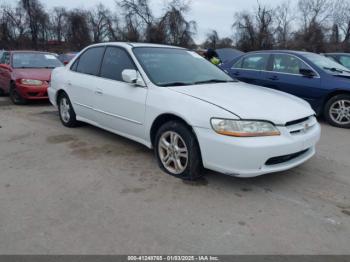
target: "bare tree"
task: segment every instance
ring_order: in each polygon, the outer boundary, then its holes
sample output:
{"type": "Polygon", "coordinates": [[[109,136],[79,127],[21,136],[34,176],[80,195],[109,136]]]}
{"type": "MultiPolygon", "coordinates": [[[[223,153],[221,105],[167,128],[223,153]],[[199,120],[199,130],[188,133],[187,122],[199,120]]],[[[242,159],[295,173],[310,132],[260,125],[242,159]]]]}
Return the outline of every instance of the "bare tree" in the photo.
{"type": "Polygon", "coordinates": [[[274,45],[274,33],[273,24],[274,10],[261,5],[258,2],[258,7],[254,13],[244,12],[240,13],[236,13],[235,17],[235,21],[232,27],[237,30],[237,46],[243,50],[247,51],[263,49],[271,49],[274,45]]]}
{"type": "Polygon", "coordinates": [[[38,42],[38,37],[45,38],[47,31],[48,20],[48,16],[39,0],[21,0],[22,7],[23,7],[26,12],[27,18],[29,25],[31,36],[32,42],[34,47],[37,48],[38,42]]]}
{"type": "Polygon", "coordinates": [[[111,30],[111,22],[112,20],[111,13],[104,5],[100,3],[94,9],[89,12],[88,13],[90,28],[92,32],[93,36],[93,42],[97,43],[100,42],[105,41],[110,34],[111,33],[110,28],[111,30]]]}
{"type": "Polygon", "coordinates": [[[295,15],[292,9],[290,0],[286,0],[286,1],[276,7],[274,14],[276,26],[275,24],[275,31],[276,45],[280,48],[288,49],[286,48],[288,48],[291,37],[291,29],[292,31],[291,25],[292,23],[295,19],[295,15]]]}
{"type": "Polygon", "coordinates": [[[117,0],[116,2],[122,9],[124,14],[125,26],[123,35],[125,40],[134,41],[141,41],[147,39],[147,33],[153,26],[154,17],[153,16],[151,10],[149,6],[149,0],[122,0],[119,4],[117,0]]]}
{"type": "Polygon", "coordinates": [[[12,8],[11,6],[5,5],[1,7],[1,31],[2,35],[1,37],[2,41],[9,42],[17,42],[17,43],[22,40],[27,32],[27,25],[25,13],[24,9],[20,6],[12,8]]]}
{"type": "Polygon", "coordinates": [[[90,32],[90,30],[88,24],[88,16],[86,12],[79,10],[74,10],[67,13],[67,33],[65,37],[70,44],[71,47],[77,50],[79,50],[83,48],[91,43],[90,32]]]}
{"type": "Polygon", "coordinates": [[[339,41],[342,41],[342,49],[346,49],[346,50],[350,51],[350,15],[349,17],[350,9],[350,3],[349,1],[337,0],[334,4],[334,10],[332,18],[333,24],[333,29],[337,28],[339,36],[339,41]]]}
{"type": "Polygon", "coordinates": [[[63,7],[56,7],[52,10],[50,19],[51,27],[51,32],[53,39],[57,40],[59,43],[62,42],[64,34],[64,32],[67,22],[67,10],[63,7]]]}
{"type": "Polygon", "coordinates": [[[299,0],[298,3],[298,7],[300,12],[300,16],[303,22],[303,26],[305,31],[307,31],[308,27],[309,27],[315,24],[322,25],[326,20],[330,18],[332,13],[333,4],[331,0],[299,0]]]}
{"type": "Polygon", "coordinates": [[[210,48],[216,49],[219,42],[220,41],[218,33],[216,30],[212,30],[211,32],[207,34],[207,38],[204,44],[205,47],[210,48]]]}
{"type": "Polygon", "coordinates": [[[152,24],[153,20],[153,16],[151,10],[149,6],[149,0],[122,0],[120,4],[119,4],[124,10],[128,15],[137,17],[142,20],[141,21],[147,25],[148,25],[152,24]]]}
{"type": "Polygon", "coordinates": [[[326,42],[328,27],[327,23],[331,17],[333,6],[331,0],[299,0],[298,5],[300,12],[300,17],[303,21],[302,28],[295,32],[293,41],[292,46],[296,49],[301,49],[313,52],[325,52],[327,49],[326,42]]]}
{"type": "Polygon", "coordinates": [[[196,32],[197,28],[196,22],[191,20],[189,21],[185,18],[185,14],[189,9],[188,2],[178,0],[174,0],[169,3],[165,13],[160,19],[159,26],[163,30],[165,37],[165,43],[173,45],[188,47],[195,44],[194,43],[193,37],[196,32]]]}

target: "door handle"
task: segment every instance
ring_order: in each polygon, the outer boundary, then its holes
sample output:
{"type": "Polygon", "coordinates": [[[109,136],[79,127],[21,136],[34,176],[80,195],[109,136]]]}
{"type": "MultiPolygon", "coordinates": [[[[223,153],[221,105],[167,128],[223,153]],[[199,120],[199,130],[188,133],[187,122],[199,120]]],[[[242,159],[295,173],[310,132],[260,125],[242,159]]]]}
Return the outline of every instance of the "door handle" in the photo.
{"type": "Polygon", "coordinates": [[[103,95],[103,91],[101,89],[97,89],[95,92],[96,95],[103,95]]]}
{"type": "Polygon", "coordinates": [[[238,72],[232,73],[236,76],[239,76],[241,74],[238,72]]]}
{"type": "Polygon", "coordinates": [[[280,79],[276,76],[272,76],[272,77],[267,78],[274,81],[276,81],[280,79]]]}

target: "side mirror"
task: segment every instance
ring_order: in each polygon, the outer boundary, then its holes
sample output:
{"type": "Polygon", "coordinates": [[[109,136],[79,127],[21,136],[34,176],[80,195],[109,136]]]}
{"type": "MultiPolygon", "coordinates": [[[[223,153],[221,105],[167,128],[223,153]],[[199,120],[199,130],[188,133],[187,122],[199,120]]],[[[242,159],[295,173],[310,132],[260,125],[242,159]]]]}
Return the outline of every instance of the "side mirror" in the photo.
{"type": "Polygon", "coordinates": [[[8,70],[11,72],[12,72],[12,71],[11,67],[7,64],[0,64],[0,68],[8,70]]]}
{"type": "Polygon", "coordinates": [[[303,76],[311,78],[316,76],[316,74],[313,70],[309,69],[300,69],[299,71],[302,76],[303,74],[303,76]]]}
{"type": "Polygon", "coordinates": [[[126,69],[122,71],[122,78],[126,83],[135,84],[135,86],[139,86],[144,87],[145,85],[145,84],[139,73],[135,70],[130,69],[126,69]]]}

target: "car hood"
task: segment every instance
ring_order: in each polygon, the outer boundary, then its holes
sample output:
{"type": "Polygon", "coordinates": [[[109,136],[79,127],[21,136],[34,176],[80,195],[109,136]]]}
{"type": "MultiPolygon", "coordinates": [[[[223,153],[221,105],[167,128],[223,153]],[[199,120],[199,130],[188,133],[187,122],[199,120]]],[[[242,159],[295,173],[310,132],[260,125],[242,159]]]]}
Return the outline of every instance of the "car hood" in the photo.
{"type": "Polygon", "coordinates": [[[251,85],[240,82],[235,82],[231,83],[210,84],[186,86],[168,87],[172,90],[202,100],[220,107],[236,115],[242,119],[259,120],[265,120],[270,121],[278,125],[283,125],[288,122],[304,118],[315,114],[315,113],[307,102],[294,96],[278,91],[258,86],[251,85]]]}
{"type": "Polygon", "coordinates": [[[32,68],[28,69],[14,69],[15,77],[18,79],[32,79],[45,81],[49,81],[52,69],[45,69],[47,68],[39,69],[35,68],[32,68]]]}

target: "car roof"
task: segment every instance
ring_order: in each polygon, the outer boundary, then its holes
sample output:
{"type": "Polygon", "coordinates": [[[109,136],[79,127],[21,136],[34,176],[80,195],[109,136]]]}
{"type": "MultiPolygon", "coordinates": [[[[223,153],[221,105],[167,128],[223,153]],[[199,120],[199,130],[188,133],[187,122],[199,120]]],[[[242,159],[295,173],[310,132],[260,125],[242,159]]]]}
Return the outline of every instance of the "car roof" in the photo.
{"type": "Polygon", "coordinates": [[[42,51],[25,50],[24,50],[12,50],[7,52],[14,53],[34,53],[49,54],[53,54],[53,53],[42,51]]]}
{"type": "Polygon", "coordinates": [[[342,52],[334,52],[332,53],[324,53],[324,55],[345,55],[350,56],[350,53],[342,52]]]}
{"type": "Polygon", "coordinates": [[[315,53],[304,51],[288,50],[262,50],[258,51],[253,51],[245,54],[260,53],[269,53],[273,54],[280,53],[290,54],[299,55],[314,54],[315,53]]]}
{"type": "Polygon", "coordinates": [[[105,43],[101,43],[88,46],[88,47],[97,46],[103,46],[107,45],[114,46],[118,46],[127,48],[140,47],[153,47],[172,48],[179,49],[183,49],[185,48],[175,46],[167,45],[155,44],[147,43],[143,43],[125,42],[103,42],[105,43]]]}

